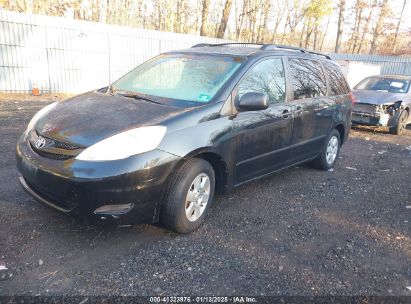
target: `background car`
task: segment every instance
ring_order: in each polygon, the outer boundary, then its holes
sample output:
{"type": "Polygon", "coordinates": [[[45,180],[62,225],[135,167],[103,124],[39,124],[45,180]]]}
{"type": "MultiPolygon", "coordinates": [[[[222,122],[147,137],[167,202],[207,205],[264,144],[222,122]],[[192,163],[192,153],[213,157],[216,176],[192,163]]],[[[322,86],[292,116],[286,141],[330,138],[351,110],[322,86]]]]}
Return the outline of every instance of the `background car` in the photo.
{"type": "Polygon", "coordinates": [[[225,45],[198,45],[192,48],[163,54],[144,63],[108,87],[47,106],[35,115],[17,144],[17,165],[21,173],[20,182],[29,193],[39,200],[63,212],[81,215],[93,214],[99,217],[149,223],[160,221],[169,228],[182,233],[193,231],[201,224],[213,201],[214,193],[226,193],[232,188],[291,166],[311,161],[319,168],[327,170],[334,166],[341,146],[347,138],[350,130],[352,101],[349,88],[337,64],[327,56],[296,48],[264,44],[255,48],[225,45]]]}
{"type": "Polygon", "coordinates": [[[380,75],[368,77],[363,80],[354,87],[353,93],[356,98],[356,102],[353,109],[352,118],[353,124],[366,125],[386,126],[392,134],[400,135],[410,121],[411,90],[410,90],[411,76],[387,75],[380,75]]]}

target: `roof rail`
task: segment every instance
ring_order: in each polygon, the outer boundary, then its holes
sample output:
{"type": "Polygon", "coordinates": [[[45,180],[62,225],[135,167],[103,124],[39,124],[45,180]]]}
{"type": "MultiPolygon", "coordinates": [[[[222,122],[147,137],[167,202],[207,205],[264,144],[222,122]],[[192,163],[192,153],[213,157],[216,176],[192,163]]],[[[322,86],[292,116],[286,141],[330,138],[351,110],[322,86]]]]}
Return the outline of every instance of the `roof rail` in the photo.
{"type": "Polygon", "coordinates": [[[331,57],[325,54],[313,51],[308,50],[303,48],[296,47],[284,45],[266,44],[262,46],[261,49],[267,50],[276,49],[274,48],[281,49],[286,49],[290,50],[299,51],[303,53],[307,53],[316,55],[321,56],[323,56],[328,59],[331,59],[331,57]]]}
{"type": "Polygon", "coordinates": [[[257,43],[246,43],[236,42],[234,43],[227,43],[211,44],[203,43],[192,46],[192,48],[203,47],[216,47],[220,46],[239,45],[255,45],[260,46],[261,51],[262,50],[266,50],[281,49],[297,51],[304,53],[312,54],[325,57],[325,58],[330,59],[332,58],[328,55],[321,53],[304,49],[302,48],[284,45],[269,44],[257,43]]]}
{"type": "Polygon", "coordinates": [[[192,46],[192,48],[203,47],[216,47],[221,46],[238,45],[251,45],[264,46],[264,44],[262,43],[258,43],[238,42],[235,42],[231,43],[220,43],[216,44],[208,43],[203,43],[197,44],[192,46]]]}

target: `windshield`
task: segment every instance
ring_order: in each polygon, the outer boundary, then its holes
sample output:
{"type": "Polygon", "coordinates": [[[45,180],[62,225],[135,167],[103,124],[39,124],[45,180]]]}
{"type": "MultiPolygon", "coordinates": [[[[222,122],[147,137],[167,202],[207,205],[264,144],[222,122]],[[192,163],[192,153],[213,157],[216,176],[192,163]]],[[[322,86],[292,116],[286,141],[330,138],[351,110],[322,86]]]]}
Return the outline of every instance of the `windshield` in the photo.
{"type": "Polygon", "coordinates": [[[358,84],[354,89],[359,90],[371,90],[388,92],[399,93],[407,93],[409,89],[410,84],[410,80],[391,78],[371,77],[365,79],[358,84]]]}
{"type": "Polygon", "coordinates": [[[115,82],[112,86],[112,92],[123,91],[145,94],[165,98],[202,103],[206,103],[210,101],[224,84],[233,74],[239,67],[243,61],[243,57],[213,56],[177,54],[179,55],[160,55],[142,64],[115,82]]]}

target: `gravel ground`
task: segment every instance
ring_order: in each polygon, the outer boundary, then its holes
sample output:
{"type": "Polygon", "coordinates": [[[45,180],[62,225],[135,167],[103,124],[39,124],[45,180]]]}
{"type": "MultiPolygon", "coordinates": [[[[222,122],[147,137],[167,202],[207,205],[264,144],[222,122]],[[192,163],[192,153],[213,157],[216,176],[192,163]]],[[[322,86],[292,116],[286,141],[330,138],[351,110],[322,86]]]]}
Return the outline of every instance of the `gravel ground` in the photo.
{"type": "Polygon", "coordinates": [[[256,182],[242,186],[226,196],[218,196],[204,225],[190,235],[177,235],[157,226],[145,225],[126,227],[118,227],[105,224],[90,226],[80,224],[70,217],[61,215],[35,201],[24,192],[18,184],[14,156],[15,144],[31,116],[47,102],[3,101],[0,105],[0,266],[4,265],[9,269],[0,271],[0,295],[189,295],[411,295],[411,265],[410,210],[405,207],[411,204],[410,172],[411,166],[411,127],[401,137],[364,129],[355,129],[342,150],[341,157],[333,171],[323,172],[306,165],[287,170],[256,182]]]}

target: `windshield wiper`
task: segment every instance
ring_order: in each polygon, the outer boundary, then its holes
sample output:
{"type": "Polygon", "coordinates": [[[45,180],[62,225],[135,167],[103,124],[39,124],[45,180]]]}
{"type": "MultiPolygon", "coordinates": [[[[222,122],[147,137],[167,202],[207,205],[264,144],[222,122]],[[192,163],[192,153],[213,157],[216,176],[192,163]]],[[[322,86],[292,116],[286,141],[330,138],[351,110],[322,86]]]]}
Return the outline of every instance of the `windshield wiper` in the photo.
{"type": "Polygon", "coordinates": [[[128,92],[123,92],[119,91],[121,92],[117,92],[115,93],[125,97],[137,99],[140,99],[151,102],[152,103],[163,105],[165,105],[164,104],[158,101],[140,94],[128,92]]]}

